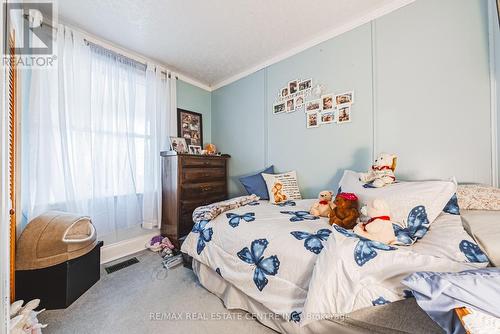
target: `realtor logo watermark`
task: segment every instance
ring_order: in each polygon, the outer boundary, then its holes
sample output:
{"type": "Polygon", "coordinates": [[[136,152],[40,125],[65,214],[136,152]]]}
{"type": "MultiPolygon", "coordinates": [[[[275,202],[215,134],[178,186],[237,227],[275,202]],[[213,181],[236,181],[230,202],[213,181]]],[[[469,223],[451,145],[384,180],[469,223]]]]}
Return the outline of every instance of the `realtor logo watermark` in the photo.
{"type": "Polygon", "coordinates": [[[15,2],[3,3],[5,16],[3,18],[8,36],[14,37],[11,42],[4,43],[3,56],[3,66],[10,66],[14,64],[19,68],[27,67],[32,68],[53,68],[56,64],[57,57],[54,51],[54,36],[56,32],[53,28],[56,16],[55,13],[55,4],[51,1],[45,1],[41,0],[36,2],[15,2]]]}

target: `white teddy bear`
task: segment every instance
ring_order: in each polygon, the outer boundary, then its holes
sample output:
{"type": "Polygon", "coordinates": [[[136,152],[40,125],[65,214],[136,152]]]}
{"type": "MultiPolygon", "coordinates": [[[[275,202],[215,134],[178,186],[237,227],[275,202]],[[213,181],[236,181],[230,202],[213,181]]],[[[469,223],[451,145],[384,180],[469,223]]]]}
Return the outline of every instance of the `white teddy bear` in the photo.
{"type": "Polygon", "coordinates": [[[395,154],[381,153],[377,158],[371,169],[368,173],[361,173],[360,180],[365,183],[371,183],[374,187],[379,188],[385,186],[385,185],[394,183],[396,179],[394,172],[396,167],[397,157],[395,154]]]}
{"type": "Polygon", "coordinates": [[[355,226],[353,231],[360,236],[372,240],[381,242],[385,244],[391,244],[395,242],[396,238],[393,227],[393,224],[390,217],[390,211],[389,207],[385,201],[381,199],[375,199],[367,206],[361,207],[361,213],[371,218],[365,222],[360,222],[355,226]]]}

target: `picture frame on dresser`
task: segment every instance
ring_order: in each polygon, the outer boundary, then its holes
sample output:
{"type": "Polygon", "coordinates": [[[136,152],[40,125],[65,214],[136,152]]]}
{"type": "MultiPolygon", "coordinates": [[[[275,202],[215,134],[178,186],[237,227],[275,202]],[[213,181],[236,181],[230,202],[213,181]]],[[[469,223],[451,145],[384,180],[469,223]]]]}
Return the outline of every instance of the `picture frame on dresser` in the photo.
{"type": "Polygon", "coordinates": [[[203,127],[202,118],[203,114],[178,108],[177,111],[177,119],[178,137],[184,138],[188,146],[191,145],[199,146],[203,147],[203,127]]]}

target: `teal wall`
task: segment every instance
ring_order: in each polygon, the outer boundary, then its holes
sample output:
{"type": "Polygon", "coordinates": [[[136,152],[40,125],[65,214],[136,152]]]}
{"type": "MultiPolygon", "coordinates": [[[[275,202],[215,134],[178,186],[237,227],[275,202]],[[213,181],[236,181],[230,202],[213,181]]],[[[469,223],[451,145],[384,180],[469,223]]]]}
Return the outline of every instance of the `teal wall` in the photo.
{"type": "Polygon", "coordinates": [[[203,142],[204,144],[212,142],[211,131],[211,94],[210,92],[180,80],[177,80],[177,107],[183,109],[200,113],[202,114],[203,130],[203,142]]]}
{"type": "Polygon", "coordinates": [[[491,132],[490,85],[487,0],[420,0],[374,22],[375,64],[376,79],[374,86],[376,90],[375,111],[376,149],[398,152],[400,159],[399,173],[402,177],[423,179],[454,176],[461,182],[491,183],[491,132]]]}
{"type": "Polygon", "coordinates": [[[278,171],[296,170],[304,197],[315,197],[320,189],[335,189],[344,169],[364,170],[370,166],[374,152],[385,151],[395,152],[400,156],[397,173],[400,177],[416,179],[441,178],[455,175],[460,182],[491,183],[490,91],[487,10],[487,2],[480,0],[421,0],[363,26],[311,48],[231,84],[212,92],[212,139],[222,152],[232,154],[230,162],[230,194],[235,195],[244,192],[236,178],[274,164],[278,171]],[[352,113],[352,123],[327,125],[316,129],[306,129],[304,112],[272,115],[272,105],[279,90],[290,80],[297,78],[307,79],[312,77],[315,83],[322,83],[328,92],[338,93],[354,88],[355,98],[352,113]]]}
{"type": "Polygon", "coordinates": [[[217,110],[212,116],[212,129],[217,129],[212,132],[213,142],[221,152],[230,154],[229,167],[230,178],[229,187],[230,195],[242,193],[237,177],[244,174],[261,169],[266,165],[267,138],[267,109],[265,103],[266,92],[265,87],[265,71],[259,71],[232,84],[212,92],[212,110],[217,110]]]}

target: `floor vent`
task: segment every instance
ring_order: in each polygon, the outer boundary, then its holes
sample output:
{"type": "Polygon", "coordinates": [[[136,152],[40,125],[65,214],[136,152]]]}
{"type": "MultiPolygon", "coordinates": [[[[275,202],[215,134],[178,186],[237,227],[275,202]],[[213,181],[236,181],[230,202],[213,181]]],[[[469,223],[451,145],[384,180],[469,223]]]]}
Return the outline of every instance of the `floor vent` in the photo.
{"type": "Polygon", "coordinates": [[[117,263],[108,267],[105,267],[106,272],[109,274],[125,268],[137,263],[139,263],[139,260],[135,257],[134,257],[118,263],[117,263]]]}

